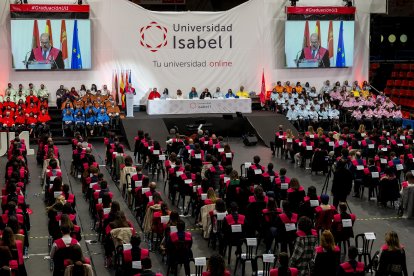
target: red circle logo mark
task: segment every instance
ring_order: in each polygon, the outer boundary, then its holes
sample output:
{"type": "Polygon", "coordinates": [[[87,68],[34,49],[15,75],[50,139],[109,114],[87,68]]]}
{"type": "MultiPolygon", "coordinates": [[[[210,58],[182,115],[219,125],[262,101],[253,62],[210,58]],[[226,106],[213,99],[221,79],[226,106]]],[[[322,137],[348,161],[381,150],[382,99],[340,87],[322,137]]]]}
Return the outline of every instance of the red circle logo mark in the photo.
{"type": "Polygon", "coordinates": [[[150,23],[147,26],[141,27],[140,32],[140,42],[141,46],[145,48],[150,50],[152,52],[156,52],[163,47],[165,47],[168,43],[167,39],[167,35],[168,31],[166,27],[162,26],[158,23],[154,21],[150,23]]]}

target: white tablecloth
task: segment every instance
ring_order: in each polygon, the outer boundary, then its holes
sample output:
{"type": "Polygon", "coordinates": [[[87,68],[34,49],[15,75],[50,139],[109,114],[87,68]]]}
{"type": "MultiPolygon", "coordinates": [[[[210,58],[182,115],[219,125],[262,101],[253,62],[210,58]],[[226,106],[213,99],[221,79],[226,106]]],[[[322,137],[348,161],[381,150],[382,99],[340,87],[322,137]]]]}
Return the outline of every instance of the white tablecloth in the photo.
{"type": "Polygon", "coordinates": [[[207,99],[199,100],[201,99],[192,100],[188,99],[172,100],[149,100],[147,104],[147,112],[149,115],[172,114],[191,114],[214,113],[234,113],[238,112],[247,113],[252,113],[251,99],[237,98],[239,99],[207,99]]]}

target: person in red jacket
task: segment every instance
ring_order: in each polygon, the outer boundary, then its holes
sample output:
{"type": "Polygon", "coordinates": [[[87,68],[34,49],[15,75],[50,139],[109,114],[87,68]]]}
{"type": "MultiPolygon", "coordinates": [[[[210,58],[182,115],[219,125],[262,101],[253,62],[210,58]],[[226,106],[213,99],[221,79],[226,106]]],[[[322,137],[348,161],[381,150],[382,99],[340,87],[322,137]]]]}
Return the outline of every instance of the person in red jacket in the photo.
{"type": "Polygon", "coordinates": [[[161,97],[159,91],[158,93],[157,88],[155,88],[149,93],[148,98],[148,100],[153,100],[157,98],[160,98],[161,97]]]}
{"type": "Polygon", "coordinates": [[[341,264],[340,263],[340,267],[339,267],[336,275],[339,276],[353,275],[354,276],[364,276],[365,274],[365,270],[364,263],[362,262],[358,262],[356,259],[358,255],[358,249],[354,246],[350,246],[348,249],[348,261],[341,264]]]}
{"type": "Polygon", "coordinates": [[[37,107],[37,105],[39,101],[38,97],[37,99],[37,96],[34,95],[34,91],[32,89],[29,91],[29,95],[26,98],[26,104],[34,103],[37,107]]]}
{"type": "Polygon", "coordinates": [[[5,108],[5,109],[10,106],[10,108],[14,109],[16,106],[16,104],[12,101],[11,100],[9,96],[8,96],[4,102],[3,103],[3,108],[5,108]]]}
{"type": "Polygon", "coordinates": [[[46,109],[42,109],[42,110],[39,116],[38,117],[38,122],[44,125],[51,120],[51,118],[49,114],[48,114],[46,109]]]}
{"type": "Polygon", "coordinates": [[[191,249],[193,242],[191,233],[185,231],[185,221],[177,221],[177,232],[171,232],[169,239],[167,242],[167,251],[168,261],[171,267],[177,270],[177,264],[179,263],[184,265],[185,275],[190,275],[190,264],[189,266],[190,260],[194,257],[191,249]]]}
{"type": "Polygon", "coordinates": [[[19,113],[15,116],[15,120],[16,128],[20,130],[23,130],[25,128],[26,124],[26,120],[27,116],[22,112],[24,111],[19,111],[19,113]]]}
{"type": "Polygon", "coordinates": [[[14,120],[13,119],[11,116],[10,112],[7,111],[5,115],[5,118],[4,116],[2,121],[3,125],[3,128],[11,130],[14,130],[15,124],[14,120]]]}
{"type": "Polygon", "coordinates": [[[36,107],[38,106],[34,104],[36,103],[31,102],[33,103],[27,104],[27,107],[25,111],[26,114],[30,115],[30,113],[33,113],[34,115],[38,115],[39,111],[38,107],[36,107]]]}
{"type": "Polygon", "coordinates": [[[37,115],[34,115],[33,111],[32,113],[31,111],[28,117],[27,116],[26,123],[29,130],[30,128],[30,135],[32,134],[35,128],[38,121],[37,119],[37,115]]]}
{"type": "Polygon", "coordinates": [[[8,106],[4,109],[3,113],[3,117],[5,117],[7,112],[8,114],[9,112],[10,117],[13,118],[14,118],[15,110],[15,108],[10,107],[12,106],[8,106]]]}

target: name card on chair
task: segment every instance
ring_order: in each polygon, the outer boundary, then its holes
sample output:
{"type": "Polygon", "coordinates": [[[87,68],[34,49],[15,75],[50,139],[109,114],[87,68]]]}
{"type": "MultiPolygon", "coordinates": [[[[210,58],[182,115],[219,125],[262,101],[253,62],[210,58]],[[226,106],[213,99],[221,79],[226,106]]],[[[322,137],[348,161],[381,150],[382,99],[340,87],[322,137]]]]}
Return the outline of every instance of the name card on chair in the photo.
{"type": "Polygon", "coordinates": [[[254,171],[255,175],[257,175],[262,174],[262,170],[260,169],[255,169],[254,171]]]}
{"type": "Polygon", "coordinates": [[[334,143],[335,142],[331,141],[327,144],[329,144],[329,146],[334,147],[334,143]]]}
{"type": "Polygon", "coordinates": [[[231,177],[224,177],[223,181],[224,179],[224,183],[227,183],[228,180],[229,182],[230,178],[231,177]]]}
{"type": "Polygon", "coordinates": [[[368,233],[364,233],[366,240],[375,240],[376,238],[375,233],[373,232],[366,232],[368,233]]]}
{"type": "Polygon", "coordinates": [[[370,149],[374,149],[375,145],[373,144],[368,144],[368,148],[370,149]]]}
{"type": "Polygon", "coordinates": [[[132,261],[132,268],[135,269],[142,269],[141,261],[132,261]]]}
{"type": "Polygon", "coordinates": [[[201,159],[201,154],[195,154],[195,159],[201,159]]]}
{"type": "Polygon", "coordinates": [[[170,226],[170,232],[173,233],[177,232],[177,227],[175,226],[170,226]]]}
{"type": "Polygon", "coordinates": [[[232,158],[232,153],[230,152],[231,153],[227,153],[225,154],[226,158],[232,158]]]}
{"type": "Polygon", "coordinates": [[[57,198],[63,193],[59,191],[55,191],[54,194],[54,198],[57,198]]]}
{"type": "Polygon", "coordinates": [[[364,166],[362,165],[357,165],[357,167],[356,167],[358,171],[364,170],[364,166]]]}
{"type": "Polygon", "coordinates": [[[135,186],[138,187],[142,187],[142,180],[138,181],[135,181],[135,186]]]}
{"type": "Polygon", "coordinates": [[[192,179],[185,179],[184,182],[186,184],[191,184],[192,183],[192,179]]]}
{"type": "Polygon", "coordinates": [[[247,169],[251,166],[251,162],[245,162],[244,165],[245,165],[245,169],[247,169]]]}
{"type": "Polygon", "coordinates": [[[387,164],[387,159],[383,158],[381,158],[380,161],[381,164],[387,164]]]}
{"type": "Polygon", "coordinates": [[[342,224],[344,228],[347,228],[352,227],[352,220],[350,219],[342,219],[342,224]]]}
{"type": "Polygon", "coordinates": [[[401,164],[397,164],[396,167],[397,171],[403,170],[403,165],[401,164]]]}
{"type": "Polygon", "coordinates": [[[310,200],[310,205],[311,207],[315,207],[319,206],[319,200],[310,200]]]}
{"type": "Polygon", "coordinates": [[[219,148],[217,149],[219,153],[224,152],[224,148],[219,148]]]}
{"type": "Polygon", "coordinates": [[[387,152],[389,150],[385,147],[381,148],[382,151],[387,152]]]}
{"type": "Polygon", "coordinates": [[[237,225],[231,225],[232,234],[233,233],[238,233],[242,232],[242,226],[239,224],[235,224],[237,225]]]}
{"type": "Polygon", "coordinates": [[[169,222],[170,218],[170,216],[161,216],[161,223],[165,224],[169,222]]]}
{"type": "Polygon", "coordinates": [[[290,138],[289,137],[286,141],[288,142],[286,143],[292,143],[293,140],[290,138]]]}
{"type": "Polygon", "coordinates": [[[287,190],[289,185],[288,183],[281,183],[281,189],[283,190],[287,190]]]}
{"type": "Polygon", "coordinates": [[[275,258],[276,257],[272,254],[263,254],[263,262],[266,263],[273,263],[275,258]]]}
{"type": "Polygon", "coordinates": [[[50,176],[50,181],[53,182],[55,180],[56,176],[50,176]]]}
{"type": "Polygon", "coordinates": [[[196,257],[198,258],[194,258],[195,267],[196,266],[206,266],[206,257],[196,257]]]}
{"type": "Polygon", "coordinates": [[[111,209],[112,208],[103,208],[103,211],[104,215],[109,214],[111,209]]]}
{"type": "Polygon", "coordinates": [[[158,150],[153,150],[153,154],[155,155],[159,155],[160,153],[160,151],[158,150]]]}
{"type": "Polygon", "coordinates": [[[255,238],[246,238],[247,245],[250,246],[257,246],[257,239],[255,238]]]}
{"type": "Polygon", "coordinates": [[[372,178],[379,178],[379,172],[372,172],[371,174],[372,178]]]}
{"type": "Polygon", "coordinates": [[[161,161],[165,161],[166,160],[166,156],[164,155],[159,155],[159,160],[161,161]]]}
{"type": "Polygon", "coordinates": [[[202,193],[201,196],[201,200],[206,200],[207,198],[207,193],[202,193]]]}
{"type": "Polygon", "coordinates": [[[285,228],[287,233],[288,232],[296,230],[296,225],[293,223],[285,223],[285,228]]]}
{"type": "Polygon", "coordinates": [[[179,177],[184,173],[181,171],[177,171],[176,174],[177,177],[179,177]]]}
{"type": "Polygon", "coordinates": [[[102,198],[98,198],[98,204],[102,204],[102,198]]]}
{"type": "Polygon", "coordinates": [[[130,244],[123,244],[122,247],[123,245],[123,249],[124,251],[132,249],[132,245],[130,244]]]}
{"type": "Polygon", "coordinates": [[[225,212],[221,213],[216,213],[217,219],[219,221],[225,220],[223,219],[225,218],[227,213],[225,212]]]}
{"type": "Polygon", "coordinates": [[[306,146],[306,150],[312,150],[312,146],[306,146]]]}
{"type": "Polygon", "coordinates": [[[150,191],[150,188],[142,188],[142,194],[144,194],[149,191],[150,191]]]}

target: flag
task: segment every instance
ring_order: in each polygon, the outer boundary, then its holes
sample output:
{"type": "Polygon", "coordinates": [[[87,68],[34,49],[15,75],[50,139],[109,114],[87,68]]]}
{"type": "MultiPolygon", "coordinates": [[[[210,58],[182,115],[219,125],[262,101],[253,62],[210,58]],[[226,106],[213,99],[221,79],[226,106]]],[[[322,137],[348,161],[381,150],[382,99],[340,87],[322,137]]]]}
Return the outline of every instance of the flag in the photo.
{"type": "Polygon", "coordinates": [[[320,23],[319,19],[316,23],[315,32],[318,36],[318,42],[320,46],[321,44],[321,31],[320,33],[321,29],[320,27],[320,23]]]}
{"type": "Polygon", "coordinates": [[[61,50],[62,54],[62,59],[64,60],[68,58],[67,38],[66,27],[66,25],[65,20],[62,20],[61,26],[60,43],[61,50]]]}
{"type": "Polygon", "coordinates": [[[118,87],[118,78],[117,71],[115,71],[115,101],[117,106],[119,103],[118,87]]]}
{"type": "Polygon", "coordinates": [[[263,68],[262,77],[262,81],[260,97],[261,105],[264,106],[266,102],[266,88],[265,81],[264,70],[263,68]]]}
{"type": "Polygon", "coordinates": [[[125,91],[129,88],[128,79],[129,79],[128,76],[128,70],[126,70],[125,75],[125,86],[124,91],[125,91]]]}
{"type": "Polygon", "coordinates": [[[33,32],[32,45],[32,49],[37,48],[40,46],[40,40],[39,36],[38,21],[36,20],[34,20],[33,32]]]}
{"type": "Polygon", "coordinates": [[[309,29],[309,25],[308,21],[306,21],[305,26],[304,33],[303,44],[302,48],[310,47],[310,38],[309,29]]]}
{"type": "Polygon", "coordinates": [[[112,88],[111,92],[112,91],[111,95],[113,95],[114,92],[115,94],[115,79],[116,71],[113,70],[112,75],[112,88]]]}
{"type": "Polygon", "coordinates": [[[121,96],[124,92],[124,87],[125,89],[124,80],[124,76],[123,71],[121,71],[120,82],[120,90],[121,96]]]}
{"type": "Polygon", "coordinates": [[[123,71],[121,71],[121,75],[120,86],[121,102],[121,105],[122,109],[125,109],[125,95],[124,90],[125,92],[124,76],[123,71]]]}
{"type": "Polygon", "coordinates": [[[345,57],[345,53],[343,35],[343,21],[341,21],[340,26],[339,34],[337,51],[336,60],[336,67],[344,67],[346,66],[345,57]]]}
{"type": "Polygon", "coordinates": [[[81,51],[79,43],[78,35],[77,20],[75,20],[74,23],[73,36],[71,64],[71,69],[82,69],[82,62],[81,51]]]}
{"type": "Polygon", "coordinates": [[[46,23],[45,33],[48,33],[49,34],[50,42],[50,43],[53,48],[53,38],[52,34],[51,21],[49,20],[47,20],[46,23]]]}
{"type": "Polygon", "coordinates": [[[129,70],[129,77],[128,82],[132,84],[131,77],[131,70],[129,70]]]}
{"type": "Polygon", "coordinates": [[[328,37],[328,41],[327,46],[328,44],[329,57],[330,59],[334,57],[333,48],[333,23],[331,20],[329,24],[328,37]]]}

